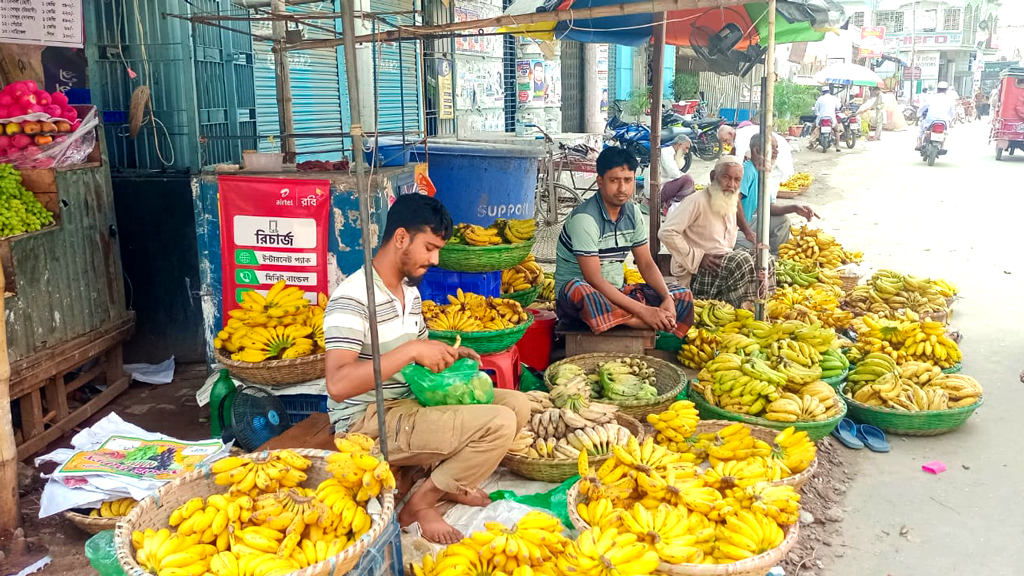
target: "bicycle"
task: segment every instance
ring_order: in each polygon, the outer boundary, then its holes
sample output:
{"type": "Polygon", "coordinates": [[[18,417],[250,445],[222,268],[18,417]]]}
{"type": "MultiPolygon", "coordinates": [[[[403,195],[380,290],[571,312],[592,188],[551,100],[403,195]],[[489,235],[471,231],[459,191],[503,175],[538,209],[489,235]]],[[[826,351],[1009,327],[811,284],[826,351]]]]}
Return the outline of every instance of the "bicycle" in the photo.
{"type": "Polygon", "coordinates": [[[576,206],[583,202],[583,196],[596,185],[592,185],[581,191],[575,184],[574,172],[596,171],[596,167],[588,171],[593,164],[582,150],[560,143],[556,144],[549,134],[536,124],[527,124],[528,127],[537,129],[543,137],[545,145],[545,157],[538,165],[538,177],[536,190],[535,217],[543,226],[551,226],[562,223],[576,206]],[[572,187],[558,181],[564,172],[568,172],[573,183],[572,187]],[[554,204],[548,201],[552,198],[556,198],[554,204]],[[559,154],[554,153],[557,147],[559,154]]]}

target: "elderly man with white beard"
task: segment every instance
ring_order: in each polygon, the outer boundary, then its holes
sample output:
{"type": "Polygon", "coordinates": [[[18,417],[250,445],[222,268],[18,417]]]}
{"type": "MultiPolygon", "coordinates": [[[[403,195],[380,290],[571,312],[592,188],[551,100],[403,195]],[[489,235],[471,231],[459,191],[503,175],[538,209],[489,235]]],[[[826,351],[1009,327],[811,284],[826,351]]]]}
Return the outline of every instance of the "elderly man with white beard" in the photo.
{"type": "Polygon", "coordinates": [[[737,212],[744,171],[740,159],[734,156],[723,156],[716,164],[709,187],[688,197],[672,211],[659,232],[659,237],[672,256],[671,272],[682,286],[688,285],[696,298],[722,300],[739,307],[751,308],[755,302],[767,300],[775,290],[774,260],[770,260],[766,278],[758,278],[753,250],[734,250],[738,231],[737,212]]]}

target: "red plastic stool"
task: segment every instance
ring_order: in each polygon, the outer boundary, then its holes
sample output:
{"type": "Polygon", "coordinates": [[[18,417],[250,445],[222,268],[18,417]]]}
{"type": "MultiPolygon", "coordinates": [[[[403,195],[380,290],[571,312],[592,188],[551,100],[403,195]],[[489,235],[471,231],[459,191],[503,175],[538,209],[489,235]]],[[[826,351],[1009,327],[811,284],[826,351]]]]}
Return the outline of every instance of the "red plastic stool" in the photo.
{"type": "Polygon", "coordinates": [[[481,355],[480,369],[489,375],[499,389],[515,390],[519,389],[519,382],[521,374],[520,358],[519,349],[515,346],[503,352],[493,354],[481,355]]]}

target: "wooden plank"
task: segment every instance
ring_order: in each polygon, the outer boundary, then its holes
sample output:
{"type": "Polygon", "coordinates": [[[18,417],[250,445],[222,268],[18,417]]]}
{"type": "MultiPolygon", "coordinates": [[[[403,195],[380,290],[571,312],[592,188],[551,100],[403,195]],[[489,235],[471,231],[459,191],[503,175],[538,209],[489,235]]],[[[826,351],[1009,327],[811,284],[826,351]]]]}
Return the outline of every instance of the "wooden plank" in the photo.
{"type": "Polygon", "coordinates": [[[68,391],[66,387],[62,376],[56,376],[49,379],[43,387],[47,408],[56,412],[56,416],[58,420],[62,419],[69,415],[69,410],[67,396],[68,391]]]}
{"type": "Polygon", "coordinates": [[[268,441],[258,448],[257,451],[302,448],[329,450],[336,450],[334,443],[334,433],[330,423],[328,414],[318,412],[312,414],[280,435],[268,441]]]}
{"type": "Polygon", "coordinates": [[[83,364],[88,360],[128,338],[134,328],[134,312],[124,320],[102,329],[94,331],[66,343],[45,349],[12,365],[11,397],[16,398],[42,386],[46,379],[66,372],[83,364]]]}
{"type": "Polygon", "coordinates": [[[5,278],[4,291],[4,298],[12,297],[17,295],[17,290],[15,268],[13,261],[13,256],[11,252],[11,243],[8,241],[0,241],[0,263],[2,263],[2,273],[5,278]]]}
{"type": "Polygon", "coordinates": [[[107,382],[114,382],[125,376],[123,358],[123,345],[119,343],[107,351],[105,361],[99,365],[105,368],[107,382]]]}
{"type": "Polygon", "coordinates": [[[18,459],[25,460],[48,445],[100,410],[127,388],[131,378],[123,377],[108,387],[105,391],[74,411],[69,416],[58,422],[38,436],[28,439],[17,447],[18,459]]]}
{"type": "Polygon", "coordinates": [[[31,438],[36,436],[42,433],[44,428],[42,404],[41,399],[40,392],[37,388],[21,399],[20,405],[21,411],[21,427],[24,437],[31,438]]]}
{"type": "Polygon", "coordinates": [[[644,337],[638,336],[623,336],[609,337],[606,333],[598,335],[590,333],[571,333],[565,335],[567,357],[590,353],[611,353],[623,355],[638,354],[643,354],[646,346],[644,337]]]}
{"type": "MultiPolygon", "coordinates": [[[[79,375],[66,385],[65,390],[67,392],[71,392],[90,382],[108,371],[108,367],[105,363],[101,362],[86,372],[79,375]]],[[[116,381],[117,378],[108,378],[108,381],[116,381]]],[[[63,376],[57,376],[57,378],[63,379],[63,376]]]]}

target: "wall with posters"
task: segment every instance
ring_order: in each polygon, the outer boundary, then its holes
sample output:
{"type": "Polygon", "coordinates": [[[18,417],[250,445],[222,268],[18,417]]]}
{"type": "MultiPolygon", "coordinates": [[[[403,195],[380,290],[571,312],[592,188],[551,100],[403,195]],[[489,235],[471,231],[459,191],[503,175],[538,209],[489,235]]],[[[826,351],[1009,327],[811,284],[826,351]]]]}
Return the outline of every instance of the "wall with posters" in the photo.
{"type": "MultiPolygon", "coordinates": [[[[505,131],[504,108],[503,39],[499,35],[482,36],[457,37],[454,41],[455,47],[454,84],[455,88],[455,108],[458,112],[459,129],[474,131],[505,131]]],[[[501,0],[458,0],[454,7],[454,18],[457,23],[501,15],[502,10],[501,0]]],[[[479,30],[481,34],[493,33],[494,28],[479,30]]]]}
{"type": "Polygon", "coordinates": [[[562,130],[561,112],[562,98],[562,88],[561,47],[558,42],[550,43],[552,58],[547,58],[537,41],[527,39],[518,39],[517,57],[515,69],[518,112],[518,118],[525,124],[535,123],[549,133],[556,133],[562,130]]]}

